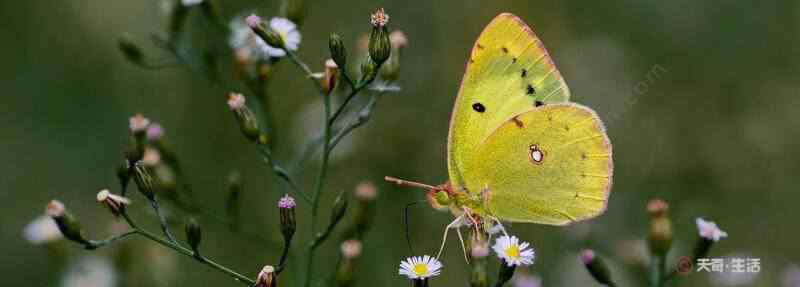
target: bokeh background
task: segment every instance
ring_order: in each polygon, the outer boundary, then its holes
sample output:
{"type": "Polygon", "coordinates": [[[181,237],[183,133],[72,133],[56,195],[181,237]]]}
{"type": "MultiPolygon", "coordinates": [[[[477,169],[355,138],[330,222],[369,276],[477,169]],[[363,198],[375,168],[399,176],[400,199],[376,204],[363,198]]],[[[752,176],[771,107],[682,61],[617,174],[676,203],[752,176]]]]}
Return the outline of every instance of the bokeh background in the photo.
{"type": "MultiPolygon", "coordinates": [[[[375,225],[366,238],[357,276],[358,286],[407,286],[409,282],[397,275],[397,265],[408,253],[401,224],[402,206],[424,198],[421,192],[393,187],[380,181],[387,174],[436,184],[446,180],[446,138],[450,112],[471,46],[483,27],[499,12],[513,12],[530,24],[548,48],[571,89],[575,101],[596,109],[605,121],[615,149],[615,178],[608,213],[594,220],[564,228],[513,224],[511,230],[533,244],[539,256],[529,272],[542,277],[545,286],[594,286],[576,257],[580,249],[589,246],[608,258],[615,276],[626,286],[641,286],[643,275],[638,264],[646,254],[642,239],[649,223],[644,204],[657,196],[670,202],[676,237],[672,257],[689,253],[697,234],[693,219],[701,216],[716,221],[731,236],[715,246],[710,257],[761,258],[761,272],[752,277],[697,273],[680,281],[682,286],[780,286],[800,261],[797,220],[800,131],[798,73],[800,66],[800,6],[797,1],[387,1],[307,1],[300,55],[318,71],[327,55],[327,34],[340,32],[353,52],[357,37],[368,30],[368,14],[381,6],[391,15],[390,28],[404,30],[410,40],[401,64],[401,92],[382,98],[369,125],[355,132],[335,155],[322,204],[324,223],[334,194],[367,179],[380,187],[375,225]]],[[[165,31],[167,18],[162,1],[108,1],[76,0],[68,1],[0,1],[0,86],[4,92],[0,100],[0,243],[0,277],[4,286],[58,286],[76,278],[65,275],[89,271],[108,277],[119,286],[238,286],[230,278],[139,237],[92,253],[66,241],[45,247],[24,241],[21,230],[40,214],[49,199],[60,198],[83,222],[88,233],[97,238],[111,233],[113,218],[93,200],[99,188],[118,189],[113,168],[121,162],[121,148],[126,142],[128,116],[140,112],[164,125],[204,208],[213,213],[223,213],[225,180],[231,170],[239,170],[244,178],[243,228],[268,240],[232,233],[212,219],[203,217],[205,254],[252,277],[267,263],[274,263],[281,250],[275,201],[280,197],[270,172],[242,136],[225,103],[225,89],[189,67],[146,71],[127,62],[117,49],[118,36],[127,32],[151,58],[171,59],[148,40],[151,33],[165,31]]],[[[315,134],[320,111],[318,95],[296,68],[286,61],[278,63],[268,90],[274,101],[278,159],[289,160],[297,153],[304,138],[315,134]]],[[[411,209],[411,242],[417,250],[434,253],[450,216],[421,205],[411,209]]],[[[444,273],[432,282],[437,286],[465,286],[467,270],[454,236],[446,252],[444,273]]],[[[279,1],[218,1],[225,19],[253,11],[266,16],[278,14],[279,1]]],[[[337,235],[320,249],[316,271],[320,277],[330,276],[338,256],[337,235]]],[[[154,230],[154,219],[138,196],[132,214],[154,230]]],[[[298,244],[308,239],[307,206],[300,203],[298,244]]],[[[192,33],[200,34],[209,29],[191,13],[192,33]]],[[[300,274],[290,267],[282,282],[294,287],[300,274]]],[[[313,160],[301,181],[310,188],[315,169],[313,160]]],[[[173,208],[174,230],[180,234],[183,214],[173,208]]]]}

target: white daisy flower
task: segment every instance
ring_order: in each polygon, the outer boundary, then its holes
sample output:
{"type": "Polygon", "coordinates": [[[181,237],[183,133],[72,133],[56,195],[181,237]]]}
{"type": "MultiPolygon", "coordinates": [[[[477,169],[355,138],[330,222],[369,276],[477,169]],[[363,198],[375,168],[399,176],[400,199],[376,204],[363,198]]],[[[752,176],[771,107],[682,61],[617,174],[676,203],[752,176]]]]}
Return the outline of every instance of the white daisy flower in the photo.
{"type": "MultiPolygon", "coordinates": [[[[283,41],[286,49],[293,51],[297,50],[301,41],[301,35],[297,29],[296,25],[288,19],[279,17],[275,17],[270,20],[269,25],[270,29],[279,34],[283,41]]],[[[286,55],[284,50],[267,45],[266,53],[273,57],[282,57],[286,55]]]]}
{"type": "Polygon", "coordinates": [[[23,231],[23,235],[26,240],[32,244],[38,245],[57,241],[63,238],[63,236],[54,220],[49,216],[45,215],[41,215],[25,226],[23,231]]]}
{"type": "Polygon", "coordinates": [[[699,236],[706,239],[711,240],[715,242],[719,240],[728,236],[728,234],[720,229],[714,222],[710,221],[706,221],[701,218],[697,218],[696,223],[698,228],[699,236]]]}
{"type": "MultiPolygon", "coordinates": [[[[272,57],[282,57],[286,55],[285,51],[279,48],[272,47],[254,33],[247,22],[243,17],[236,17],[230,22],[231,34],[229,40],[229,44],[240,53],[241,56],[248,58],[253,58],[268,59],[272,57]]],[[[276,17],[269,20],[269,28],[273,30],[279,34],[283,40],[286,49],[294,51],[298,49],[301,41],[301,36],[295,24],[288,19],[276,17]]]]}
{"type": "Polygon", "coordinates": [[[399,275],[404,275],[411,279],[423,279],[437,276],[441,273],[441,269],[443,266],[441,262],[435,258],[427,255],[420,257],[411,257],[401,262],[399,270],[399,275]]]}
{"type": "Polygon", "coordinates": [[[525,242],[520,242],[516,236],[511,236],[503,235],[496,239],[495,244],[492,248],[497,254],[499,258],[504,259],[509,266],[530,265],[534,263],[535,253],[533,249],[529,249],[529,243],[525,242]]]}

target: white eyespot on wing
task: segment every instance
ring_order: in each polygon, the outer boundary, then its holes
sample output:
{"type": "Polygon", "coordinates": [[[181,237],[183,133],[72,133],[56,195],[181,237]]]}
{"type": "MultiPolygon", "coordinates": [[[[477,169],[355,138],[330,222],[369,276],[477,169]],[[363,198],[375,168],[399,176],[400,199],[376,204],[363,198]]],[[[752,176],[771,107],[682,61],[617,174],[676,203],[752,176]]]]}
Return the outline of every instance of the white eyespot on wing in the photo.
{"type": "Polygon", "coordinates": [[[542,163],[544,159],[545,154],[544,153],[538,146],[534,144],[529,147],[529,157],[532,163],[537,165],[542,163]]]}

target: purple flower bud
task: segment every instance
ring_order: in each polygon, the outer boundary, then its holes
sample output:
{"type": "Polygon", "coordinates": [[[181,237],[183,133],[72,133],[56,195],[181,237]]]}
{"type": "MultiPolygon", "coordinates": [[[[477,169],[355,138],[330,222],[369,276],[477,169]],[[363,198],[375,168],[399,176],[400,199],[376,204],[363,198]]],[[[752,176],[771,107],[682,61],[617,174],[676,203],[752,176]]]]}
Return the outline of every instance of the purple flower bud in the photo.
{"type": "Polygon", "coordinates": [[[163,135],[164,131],[163,132],[163,127],[158,123],[153,123],[148,126],[146,133],[147,139],[152,141],[160,139],[163,135]]]}
{"type": "Polygon", "coordinates": [[[258,26],[261,22],[262,21],[260,17],[254,14],[252,14],[245,18],[245,20],[247,24],[250,28],[254,28],[258,26]]]}
{"type": "Polygon", "coordinates": [[[292,197],[288,194],[287,194],[280,198],[280,199],[278,203],[278,207],[282,209],[287,209],[294,208],[296,205],[294,198],[292,197]]]}

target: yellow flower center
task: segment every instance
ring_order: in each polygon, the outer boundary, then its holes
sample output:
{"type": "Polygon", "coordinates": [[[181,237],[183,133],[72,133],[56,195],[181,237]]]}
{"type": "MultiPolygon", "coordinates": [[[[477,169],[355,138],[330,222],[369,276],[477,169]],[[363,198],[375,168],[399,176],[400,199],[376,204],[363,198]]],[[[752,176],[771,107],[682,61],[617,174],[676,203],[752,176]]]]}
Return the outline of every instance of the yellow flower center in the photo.
{"type": "Polygon", "coordinates": [[[515,259],[519,257],[520,255],[520,251],[518,246],[516,245],[512,245],[508,247],[505,252],[508,257],[515,259]]]}
{"type": "Polygon", "coordinates": [[[425,264],[418,264],[413,267],[413,269],[414,273],[418,276],[420,276],[427,275],[428,271],[428,266],[425,264]]]}

